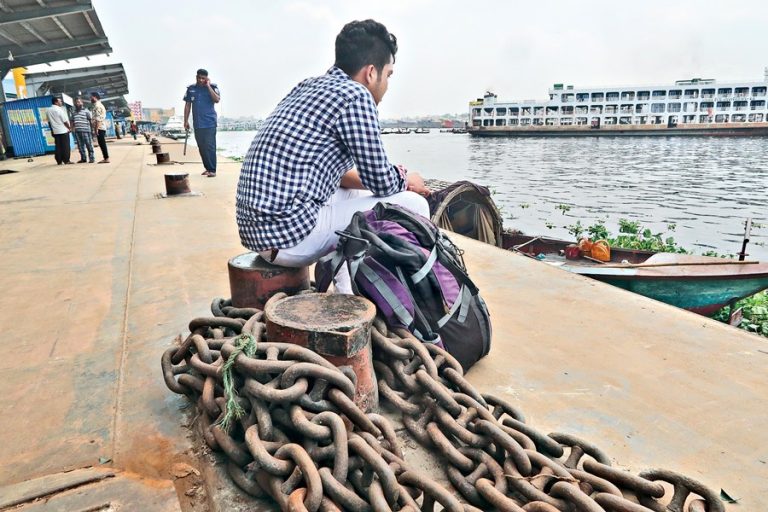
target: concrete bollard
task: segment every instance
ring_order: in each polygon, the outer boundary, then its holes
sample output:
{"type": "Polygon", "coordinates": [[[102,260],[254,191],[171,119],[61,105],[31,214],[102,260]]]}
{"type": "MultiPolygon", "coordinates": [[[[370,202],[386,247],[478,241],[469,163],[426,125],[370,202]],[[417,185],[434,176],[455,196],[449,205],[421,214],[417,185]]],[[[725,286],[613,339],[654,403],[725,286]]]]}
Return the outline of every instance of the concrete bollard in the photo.
{"type": "Polygon", "coordinates": [[[170,164],[171,162],[169,153],[156,153],[157,163],[158,164],[170,164]]]}
{"type": "Polygon", "coordinates": [[[371,332],[372,323],[376,313],[375,305],[363,297],[342,294],[308,293],[285,298],[268,304],[265,310],[267,337],[270,341],[292,343],[306,347],[321,355],[335,366],[350,366],[356,377],[356,382],[354,402],[365,412],[374,412],[378,410],[378,390],[372,363],[371,332]]]}
{"type": "Polygon", "coordinates": [[[188,173],[169,173],[164,175],[165,179],[166,195],[169,196],[177,195],[192,192],[189,186],[188,173]]]}
{"type": "Polygon", "coordinates": [[[228,268],[232,305],[239,308],[248,307],[263,309],[268,299],[277,292],[284,292],[290,295],[310,288],[309,267],[291,268],[272,265],[255,253],[249,252],[231,258],[228,262],[228,268]]]}

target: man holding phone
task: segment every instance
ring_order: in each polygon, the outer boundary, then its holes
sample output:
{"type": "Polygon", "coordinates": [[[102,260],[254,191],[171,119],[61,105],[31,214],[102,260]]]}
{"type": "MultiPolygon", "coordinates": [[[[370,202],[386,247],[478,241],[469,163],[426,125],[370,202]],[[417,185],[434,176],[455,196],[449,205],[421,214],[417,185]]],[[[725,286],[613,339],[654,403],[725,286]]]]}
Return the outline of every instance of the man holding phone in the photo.
{"type": "Polygon", "coordinates": [[[208,71],[204,69],[198,69],[196,75],[196,83],[187,87],[183,100],[185,102],[184,119],[185,130],[189,131],[189,116],[191,111],[193,117],[194,133],[196,142],[202,159],[205,170],[203,176],[216,177],[216,137],[217,115],[214,105],[220,101],[220,93],[216,84],[211,83],[208,77],[208,71]]]}

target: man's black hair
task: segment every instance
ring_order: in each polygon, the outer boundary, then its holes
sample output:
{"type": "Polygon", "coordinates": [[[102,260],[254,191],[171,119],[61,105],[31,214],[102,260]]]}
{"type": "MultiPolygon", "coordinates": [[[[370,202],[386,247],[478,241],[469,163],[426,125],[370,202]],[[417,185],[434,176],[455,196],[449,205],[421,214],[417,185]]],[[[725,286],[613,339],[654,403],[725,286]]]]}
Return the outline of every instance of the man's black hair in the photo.
{"type": "Polygon", "coordinates": [[[397,50],[397,39],[393,34],[389,33],[384,25],[373,20],[369,19],[362,21],[354,21],[346,24],[338,35],[335,42],[335,65],[351,76],[355,75],[362,67],[373,64],[380,74],[385,65],[390,63],[390,57],[393,63],[397,50]]]}
{"type": "Polygon", "coordinates": [[[98,100],[100,100],[100,94],[96,92],[92,92],[90,95],[91,97],[95,97],[98,100]]]}
{"type": "Polygon", "coordinates": [[[201,68],[197,70],[196,74],[200,76],[208,76],[208,71],[205,69],[201,68]]]}
{"type": "Polygon", "coordinates": [[[58,97],[54,96],[52,99],[52,105],[56,105],[59,99],[58,97]]]}

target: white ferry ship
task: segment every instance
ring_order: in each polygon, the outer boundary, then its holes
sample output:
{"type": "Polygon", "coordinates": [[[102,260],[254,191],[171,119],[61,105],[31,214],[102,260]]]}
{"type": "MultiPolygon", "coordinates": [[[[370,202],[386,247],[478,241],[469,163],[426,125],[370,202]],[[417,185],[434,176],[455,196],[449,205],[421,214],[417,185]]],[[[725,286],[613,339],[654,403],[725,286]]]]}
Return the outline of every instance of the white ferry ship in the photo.
{"type": "Polygon", "coordinates": [[[499,101],[496,94],[489,92],[482,98],[470,102],[468,133],[478,136],[573,136],[622,135],[768,135],[768,110],[766,106],[768,83],[768,67],[763,81],[750,82],[719,82],[713,79],[696,78],[678,81],[673,85],[577,88],[571,85],[555,84],[549,91],[549,100],[505,102],[499,101]]]}

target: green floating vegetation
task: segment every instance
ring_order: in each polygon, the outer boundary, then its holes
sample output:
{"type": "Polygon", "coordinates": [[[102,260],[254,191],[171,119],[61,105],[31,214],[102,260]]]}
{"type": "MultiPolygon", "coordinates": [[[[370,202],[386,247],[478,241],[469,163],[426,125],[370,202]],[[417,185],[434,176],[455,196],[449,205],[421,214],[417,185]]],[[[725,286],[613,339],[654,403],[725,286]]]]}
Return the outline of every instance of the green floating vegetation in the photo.
{"type": "MultiPolygon", "coordinates": [[[[587,235],[591,241],[606,240],[610,246],[630,249],[677,253],[690,253],[685,249],[679,246],[671,236],[665,237],[665,232],[654,233],[648,228],[644,228],[639,221],[632,221],[622,218],[619,222],[619,233],[615,236],[606,228],[604,220],[599,220],[587,227],[583,226],[579,220],[574,224],[565,227],[571,235],[578,240],[587,235]]],[[[674,230],[676,226],[668,223],[668,230],[674,230]]]]}
{"type": "MultiPolygon", "coordinates": [[[[653,233],[649,228],[644,228],[639,221],[632,221],[621,218],[619,222],[619,233],[615,236],[606,228],[605,221],[600,220],[589,226],[583,226],[580,221],[565,227],[574,238],[578,240],[586,236],[592,241],[605,240],[613,247],[673,253],[690,254],[691,252],[678,245],[672,236],[665,236],[665,232],[653,233]]],[[[734,309],[742,308],[743,319],[738,327],[744,330],[768,337],[768,289],[739,301],[733,306],[734,309]]],[[[711,317],[721,322],[728,323],[730,314],[730,307],[724,307],[711,317]]],[[[725,258],[734,258],[734,254],[719,254],[714,251],[707,251],[701,255],[725,258]]],[[[672,231],[676,229],[676,224],[667,224],[667,230],[672,231]]]]}

